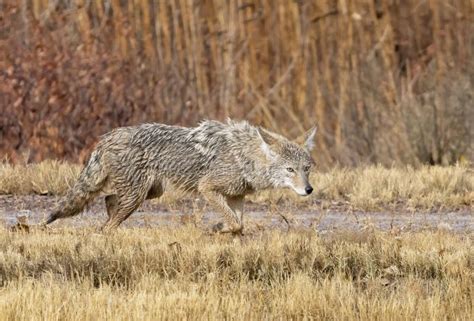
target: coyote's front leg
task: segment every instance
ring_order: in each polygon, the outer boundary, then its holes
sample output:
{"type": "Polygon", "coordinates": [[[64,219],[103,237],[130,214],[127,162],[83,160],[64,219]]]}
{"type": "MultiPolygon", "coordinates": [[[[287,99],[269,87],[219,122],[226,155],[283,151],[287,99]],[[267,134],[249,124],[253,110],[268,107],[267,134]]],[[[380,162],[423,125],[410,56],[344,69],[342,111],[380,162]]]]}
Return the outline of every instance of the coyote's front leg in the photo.
{"type": "Polygon", "coordinates": [[[221,233],[226,233],[241,234],[243,229],[243,222],[242,218],[243,212],[243,196],[231,197],[227,197],[217,192],[213,191],[201,191],[202,195],[218,210],[223,214],[226,219],[228,224],[224,225],[219,231],[221,233]]]}
{"type": "Polygon", "coordinates": [[[234,213],[236,219],[240,227],[239,233],[243,233],[242,232],[244,226],[243,217],[244,197],[245,196],[227,196],[226,199],[227,199],[227,203],[234,213]]]}

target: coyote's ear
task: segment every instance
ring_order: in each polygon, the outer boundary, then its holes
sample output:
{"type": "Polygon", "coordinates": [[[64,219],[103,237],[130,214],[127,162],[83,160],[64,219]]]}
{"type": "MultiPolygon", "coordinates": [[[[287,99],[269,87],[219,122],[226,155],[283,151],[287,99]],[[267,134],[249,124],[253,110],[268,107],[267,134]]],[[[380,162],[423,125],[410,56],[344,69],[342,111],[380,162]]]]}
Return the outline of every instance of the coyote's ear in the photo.
{"type": "Polygon", "coordinates": [[[258,126],[257,131],[261,139],[267,144],[271,146],[277,144],[279,140],[277,135],[261,127],[259,127],[258,126]]]}
{"type": "Polygon", "coordinates": [[[317,127],[315,126],[314,125],[311,129],[306,132],[303,136],[296,140],[297,143],[301,144],[303,148],[308,149],[306,150],[311,151],[315,146],[314,138],[317,132],[317,127]]]}
{"type": "Polygon", "coordinates": [[[274,159],[276,156],[275,152],[271,149],[271,145],[275,143],[275,138],[268,133],[268,132],[261,128],[257,128],[257,134],[261,142],[261,148],[267,158],[270,160],[274,159]]]}

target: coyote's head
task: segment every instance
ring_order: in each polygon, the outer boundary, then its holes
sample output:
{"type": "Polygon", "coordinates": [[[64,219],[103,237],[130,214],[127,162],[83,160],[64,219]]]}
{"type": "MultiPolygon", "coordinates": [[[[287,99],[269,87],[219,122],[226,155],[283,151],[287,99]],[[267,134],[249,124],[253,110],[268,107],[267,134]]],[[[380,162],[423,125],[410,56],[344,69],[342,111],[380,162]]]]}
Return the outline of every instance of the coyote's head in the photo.
{"type": "Polygon", "coordinates": [[[312,193],[313,189],[309,182],[309,173],[314,162],[310,154],[310,152],[314,146],[314,137],[316,133],[316,127],[312,127],[303,137],[302,143],[296,142],[292,142],[281,136],[261,128],[258,129],[259,137],[261,140],[261,148],[268,162],[268,170],[269,178],[273,186],[279,188],[292,188],[298,195],[306,196],[312,193]]]}

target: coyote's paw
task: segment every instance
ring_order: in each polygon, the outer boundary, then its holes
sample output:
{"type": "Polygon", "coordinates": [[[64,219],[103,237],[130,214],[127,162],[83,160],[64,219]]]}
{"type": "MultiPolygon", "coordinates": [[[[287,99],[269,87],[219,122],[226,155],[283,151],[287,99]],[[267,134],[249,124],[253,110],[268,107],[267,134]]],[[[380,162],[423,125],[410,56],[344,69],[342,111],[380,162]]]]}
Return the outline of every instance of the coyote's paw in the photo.
{"type": "Polygon", "coordinates": [[[231,226],[226,224],[222,222],[220,222],[212,226],[212,232],[217,233],[223,234],[230,233],[236,235],[243,235],[243,227],[242,225],[238,225],[236,224],[231,226]]]}

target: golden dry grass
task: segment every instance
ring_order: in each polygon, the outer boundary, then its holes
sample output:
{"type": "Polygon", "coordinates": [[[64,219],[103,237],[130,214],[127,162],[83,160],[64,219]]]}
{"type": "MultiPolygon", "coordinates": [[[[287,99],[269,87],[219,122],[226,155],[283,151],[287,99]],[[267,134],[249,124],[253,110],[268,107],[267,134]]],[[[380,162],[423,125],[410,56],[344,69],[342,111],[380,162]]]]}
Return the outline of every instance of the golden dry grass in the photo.
{"type": "Polygon", "coordinates": [[[73,185],[81,170],[81,166],[74,164],[70,164],[58,161],[45,161],[40,163],[28,164],[12,165],[6,162],[0,163],[0,194],[63,194],[73,185]]]}
{"type": "Polygon", "coordinates": [[[109,235],[97,234],[89,229],[62,229],[49,232],[14,233],[0,229],[0,319],[5,320],[220,320],[224,319],[235,320],[315,319],[324,320],[469,320],[473,312],[474,249],[471,235],[455,235],[439,231],[393,234],[371,230],[358,234],[342,233],[322,238],[312,231],[297,231],[288,233],[273,231],[238,239],[227,236],[210,236],[193,227],[185,226],[178,229],[123,229],[109,235]]]}
{"type": "MultiPolygon", "coordinates": [[[[314,204],[314,200],[323,200],[323,205],[335,202],[341,202],[354,209],[373,210],[401,205],[414,210],[439,208],[452,209],[473,205],[474,199],[474,172],[468,166],[455,166],[445,167],[435,166],[387,168],[380,166],[369,166],[360,168],[335,168],[327,172],[316,172],[312,174],[311,181],[315,188],[315,196],[307,198],[302,198],[295,195],[290,191],[269,191],[260,193],[250,198],[256,202],[275,201],[281,199],[288,199],[299,205],[314,204]]],[[[74,182],[80,171],[79,165],[55,161],[45,161],[40,163],[23,165],[14,165],[4,162],[0,164],[0,194],[64,194],[74,182]]],[[[165,194],[163,201],[169,203],[185,196],[175,190],[165,194]]]]}

